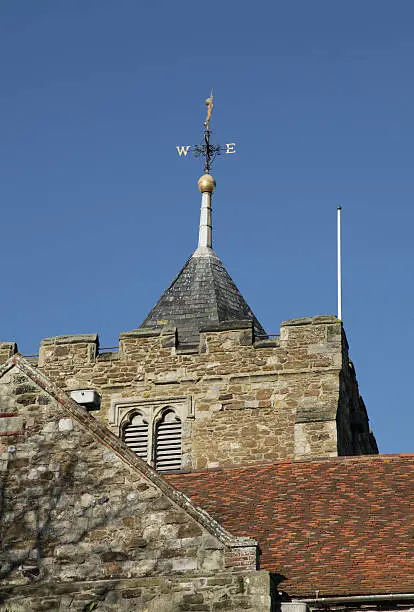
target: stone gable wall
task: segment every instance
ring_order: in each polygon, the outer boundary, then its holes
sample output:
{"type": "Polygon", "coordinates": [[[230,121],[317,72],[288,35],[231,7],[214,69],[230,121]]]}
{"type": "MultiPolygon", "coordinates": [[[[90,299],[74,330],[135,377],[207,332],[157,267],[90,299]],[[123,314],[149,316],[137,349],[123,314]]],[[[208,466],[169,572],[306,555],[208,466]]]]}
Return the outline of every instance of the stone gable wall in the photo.
{"type": "MultiPolygon", "coordinates": [[[[223,602],[233,601],[242,608],[254,610],[270,610],[268,573],[256,573],[256,548],[251,541],[228,545],[219,539],[212,520],[204,512],[201,523],[188,513],[189,501],[177,492],[169,498],[158,486],[124,461],[111,445],[111,434],[105,432],[85,410],[75,405],[75,417],[52,395],[16,365],[0,376],[0,419],[3,434],[0,438],[0,471],[1,485],[0,528],[1,532],[0,609],[37,610],[83,610],[88,603],[99,602],[97,609],[141,610],[190,610],[193,603],[200,606],[196,609],[211,611],[225,609],[223,602]],[[181,506],[173,501],[180,496],[181,506]],[[83,426],[89,421],[89,430],[83,426]]],[[[126,455],[131,454],[133,462],[141,462],[125,447],[126,455]]],[[[114,439],[121,452],[124,445],[114,439]]],[[[154,478],[164,482],[156,473],[154,478]]]]}
{"type": "MultiPolygon", "coordinates": [[[[376,451],[368,438],[362,444],[348,423],[349,413],[349,397],[359,395],[355,378],[349,377],[346,341],[340,321],[331,315],[288,321],[282,324],[280,338],[254,341],[251,323],[236,322],[229,326],[224,325],[201,333],[199,350],[181,351],[177,345],[175,331],[167,328],[162,331],[140,329],[121,334],[118,352],[100,353],[97,335],[56,337],[42,341],[38,367],[63,389],[93,388],[102,396],[101,410],[94,415],[110,427],[116,435],[120,434],[119,422],[113,417],[114,405],[137,401],[161,404],[181,398],[192,406],[183,423],[183,468],[193,470],[233,464],[246,464],[290,458],[318,457],[376,451]]],[[[366,410],[361,407],[357,410],[365,428],[369,432],[366,410]]]]}

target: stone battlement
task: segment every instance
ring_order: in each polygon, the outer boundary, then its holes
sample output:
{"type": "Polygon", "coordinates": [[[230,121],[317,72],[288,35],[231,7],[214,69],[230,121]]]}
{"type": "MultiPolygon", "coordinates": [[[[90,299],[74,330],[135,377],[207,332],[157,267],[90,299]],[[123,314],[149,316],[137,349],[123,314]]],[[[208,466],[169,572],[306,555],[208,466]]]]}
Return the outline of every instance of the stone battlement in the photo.
{"type": "MultiPolygon", "coordinates": [[[[333,315],[283,321],[278,338],[256,338],[251,320],[226,322],[201,330],[198,347],[184,347],[177,343],[176,328],[139,329],[121,333],[118,350],[100,353],[98,334],[58,336],[41,340],[38,367],[60,387],[68,392],[77,389],[94,389],[102,396],[101,409],[95,415],[119,436],[122,422],[129,410],[150,406],[175,405],[183,420],[183,465],[186,470],[279,459],[361,454],[377,452],[369,428],[365,407],[360,397],[354,371],[349,362],[347,341],[340,321],[333,315]]],[[[0,357],[4,362],[18,349],[14,343],[0,343],[0,357]]]]}
{"type": "MultiPolygon", "coordinates": [[[[252,321],[230,321],[207,327],[201,330],[199,346],[183,346],[178,343],[176,327],[152,328],[140,328],[126,332],[120,334],[118,349],[113,348],[112,354],[118,359],[127,359],[134,345],[142,345],[142,339],[159,339],[150,341],[153,346],[159,344],[160,348],[174,348],[177,355],[192,354],[205,354],[208,344],[210,351],[222,350],[223,338],[222,333],[226,332],[225,347],[236,346],[251,346],[256,349],[281,347],[293,337],[300,337],[302,332],[289,334],[285,328],[294,327],[302,327],[312,325],[340,325],[339,319],[332,315],[320,316],[288,320],[281,323],[280,335],[255,337],[252,321]]],[[[83,361],[89,363],[108,354],[106,350],[101,353],[98,334],[86,334],[63,335],[45,338],[41,341],[39,355],[39,366],[48,361],[55,358],[72,360],[75,356],[77,362],[83,361]]],[[[16,342],[0,342],[0,364],[5,361],[19,351],[16,342]]]]}

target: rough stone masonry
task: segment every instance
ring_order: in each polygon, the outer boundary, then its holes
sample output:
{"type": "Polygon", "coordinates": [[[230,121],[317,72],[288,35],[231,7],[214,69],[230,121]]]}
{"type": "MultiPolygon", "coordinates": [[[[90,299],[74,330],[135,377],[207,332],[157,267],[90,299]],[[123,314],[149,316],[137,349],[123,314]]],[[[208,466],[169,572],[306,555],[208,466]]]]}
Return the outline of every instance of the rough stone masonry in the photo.
{"type": "MultiPolygon", "coordinates": [[[[180,349],[175,328],[149,329],[143,328],[120,334],[119,351],[100,352],[98,335],[60,336],[42,340],[39,359],[31,361],[63,390],[94,389],[102,396],[101,410],[92,414],[118,436],[130,411],[139,408],[155,411],[164,406],[171,406],[178,410],[183,422],[183,469],[194,470],[236,464],[249,464],[286,458],[314,458],[328,456],[370,454],[379,452],[369,427],[367,413],[359,392],[354,369],[348,355],[348,346],[341,322],[335,316],[319,316],[312,318],[292,320],[282,323],[280,337],[271,339],[256,339],[252,321],[237,321],[211,326],[200,333],[200,341],[196,348],[180,349]]],[[[18,349],[14,343],[1,343],[0,350],[4,360],[18,349]]]]}
{"type": "Polygon", "coordinates": [[[1,436],[0,469],[2,497],[1,502],[0,610],[100,610],[137,610],[158,611],[187,610],[212,611],[230,609],[266,611],[270,609],[270,580],[268,572],[257,571],[258,546],[253,539],[233,537],[203,511],[192,506],[188,498],[178,492],[84,409],[66,397],[50,380],[18,357],[7,362],[0,372],[1,422],[6,423],[1,436]]]}

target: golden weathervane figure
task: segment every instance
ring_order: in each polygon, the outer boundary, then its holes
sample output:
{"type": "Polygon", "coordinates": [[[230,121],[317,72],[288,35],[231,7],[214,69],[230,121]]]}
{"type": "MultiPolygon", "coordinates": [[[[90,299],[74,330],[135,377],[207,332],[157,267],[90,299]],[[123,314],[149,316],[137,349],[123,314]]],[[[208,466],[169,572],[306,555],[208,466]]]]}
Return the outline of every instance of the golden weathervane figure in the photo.
{"type": "Polygon", "coordinates": [[[209,131],[209,126],[212,112],[213,108],[213,95],[212,90],[209,98],[205,100],[205,104],[207,105],[207,112],[206,119],[204,123],[205,128],[209,131]]]}

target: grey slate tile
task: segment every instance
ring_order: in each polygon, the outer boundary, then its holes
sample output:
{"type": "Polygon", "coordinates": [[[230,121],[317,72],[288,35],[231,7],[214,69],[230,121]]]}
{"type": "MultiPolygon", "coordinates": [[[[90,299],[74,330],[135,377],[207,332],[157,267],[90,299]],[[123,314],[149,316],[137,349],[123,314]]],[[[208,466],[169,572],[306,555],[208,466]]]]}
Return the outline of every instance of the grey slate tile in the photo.
{"type": "Polygon", "coordinates": [[[252,320],[256,334],[265,335],[265,331],[246,302],[218,257],[211,250],[211,255],[203,257],[191,257],[148,315],[140,327],[155,328],[160,327],[159,321],[168,321],[168,325],[177,327],[178,339],[181,344],[196,344],[199,340],[199,330],[209,325],[213,325],[225,321],[252,320]]]}

